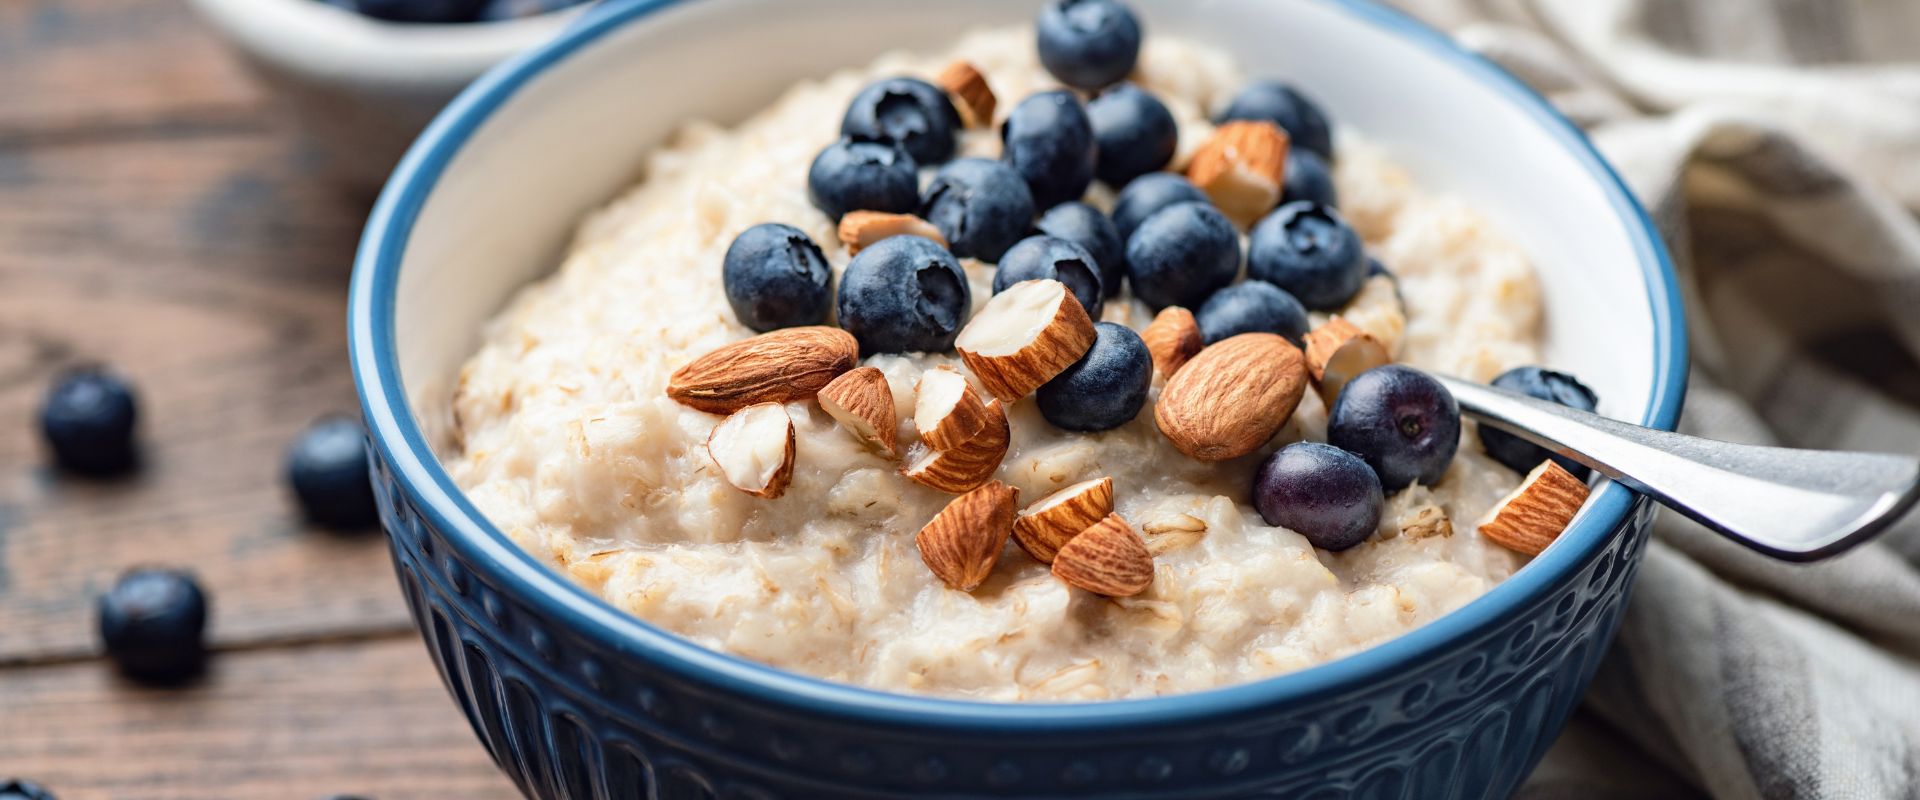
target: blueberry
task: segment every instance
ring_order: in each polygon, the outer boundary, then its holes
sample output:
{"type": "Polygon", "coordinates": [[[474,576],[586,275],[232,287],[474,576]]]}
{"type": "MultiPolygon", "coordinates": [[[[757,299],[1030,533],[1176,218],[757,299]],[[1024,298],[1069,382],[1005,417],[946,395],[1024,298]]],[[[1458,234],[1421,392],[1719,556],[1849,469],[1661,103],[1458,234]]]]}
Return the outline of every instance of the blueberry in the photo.
{"type": "Polygon", "coordinates": [[[811,164],[808,174],[808,189],[810,202],[836,222],[849,211],[864,210],[903,213],[914,211],[918,202],[918,179],[914,160],[892,143],[882,140],[844,137],[821,151],[811,164]]]}
{"type": "Polygon", "coordinates": [[[1346,550],[1364,541],[1377,529],[1384,502],[1381,480],[1362,459],[1340,448],[1317,442],[1293,442],[1264,460],[1254,479],[1253,491],[1254,505],[1268,524],[1283,527],[1302,535],[1317,548],[1332,551],[1346,550]]]}
{"type": "Polygon", "coordinates": [[[1134,419],[1145,404],[1153,370],[1150,354],[1142,338],[1130,328],[1112,322],[1100,322],[1095,324],[1096,340],[1086,354],[1036,391],[1036,402],[1043,416],[1054,426],[1065,430],[1086,432],[1109,430],[1134,419]]]}
{"type": "MultiPolygon", "coordinates": [[[[1572,408],[1591,412],[1597,408],[1597,394],[1571,375],[1534,366],[1523,366],[1506,371],[1491,381],[1494,387],[1515,391],[1572,408]]],[[[1544,448],[1483,424],[1479,429],[1481,441],[1486,454],[1523,475],[1550,458],[1575,476],[1585,480],[1590,469],[1568,457],[1556,455],[1544,448]]]]}
{"type": "Polygon", "coordinates": [[[1035,210],[1032,194],[1019,173],[1006,164],[981,158],[962,158],[948,163],[938,171],[922,196],[919,215],[937,227],[952,249],[953,255],[995,262],[1029,230],[1035,210]]]}
{"type": "Polygon", "coordinates": [[[338,529],[354,529],[372,526],[378,519],[370,472],[366,433],[359,421],[343,416],[330,416],[319,419],[305,429],[289,448],[286,459],[286,477],[307,519],[322,526],[338,529]]]}
{"type": "Polygon", "coordinates": [[[956,130],[961,128],[961,118],[944,91],[923,80],[907,77],[896,77],[871,83],[855,96],[844,115],[841,130],[843,136],[893,141],[919,164],[930,165],[945,161],[953,156],[956,144],[956,130]]]}
{"type": "Polygon", "coordinates": [[[1260,332],[1279,334],[1298,346],[1303,346],[1304,337],[1310,328],[1307,313],[1298,300],[1283,290],[1263,281],[1250,280],[1218,290],[1206,301],[1194,316],[1207,345],[1241,333],[1260,332]]]}
{"type": "Polygon", "coordinates": [[[1286,160],[1281,201],[1282,205],[1303,201],[1311,202],[1330,207],[1338,206],[1338,196],[1327,162],[1315,153],[1302,149],[1290,149],[1286,160]]]}
{"type": "Polygon", "coordinates": [[[206,596],[191,576],[185,572],[143,567],[124,574],[98,602],[98,630],[106,653],[129,678],[157,684],[175,683],[198,674],[204,663],[206,654],[203,637],[208,612],[206,596]]]}
{"type": "Polygon", "coordinates": [[[1359,235],[1330,207],[1306,201],[1282,206],[1255,224],[1250,234],[1248,250],[1248,277],[1268,281],[1293,294],[1310,310],[1327,310],[1341,308],[1363,285],[1367,276],[1367,257],[1359,235]]]}
{"type": "Polygon", "coordinates": [[[455,23],[472,22],[478,19],[488,4],[488,0],[351,0],[353,9],[363,15],[388,21],[418,23],[455,23]]]}
{"type": "Polygon", "coordinates": [[[1068,202],[1055,206],[1040,217],[1035,226],[1039,233],[1067,240],[1079,245],[1091,255],[1097,265],[1105,297],[1118,295],[1124,280],[1124,244],[1112,221],[1097,209],[1083,202],[1068,202]]]}
{"type": "Polygon", "coordinates": [[[1138,20],[1128,8],[1115,0],[1050,0],[1042,8],[1037,20],[1037,42],[1040,59],[1048,71],[1063,83],[1084,90],[1094,90],[1122,80],[1134,69],[1142,39],[1142,32],[1138,20]]]}
{"type": "Polygon", "coordinates": [[[763,332],[780,328],[820,324],[826,320],[832,300],[829,290],[830,268],[822,251],[802,230],[784,224],[764,223],[749,228],[733,240],[723,259],[723,282],[727,298],[739,320],[750,329],[763,332]]]}
{"type": "Polygon", "coordinates": [[[1140,223],[1157,211],[1177,203],[1190,202],[1210,203],[1210,199],[1186,178],[1178,174],[1163,172],[1150,172],[1127,183],[1117,196],[1111,217],[1122,243],[1127,241],[1140,223]]]}
{"type": "Polygon", "coordinates": [[[1188,202],[1165,207],[1142,222],[1126,242],[1126,267],[1135,295],[1155,309],[1173,305],[1194,307],[1233,281],[1239,271],[1241,257],[1238,232],[1224,215],[1208,203],[1188,202]]]}
{"type": "Polygon", "coordinates": [[[48,790],[36,783],[21,779],[0,780],[0,800],[56,800],[56,796],[48,790]]]}
{"type": "Polygon", "coordinates": [[[1080,199],[1093,180],[1096,158],[1094,134],[1087,112],[1077,97],[1067,90],[1054,90],[1034,94],[1026,98],[1011,111],[1001,130],[1004,158],[1026,181],[1037,208],[1047,208],[1062,202],[1080,199]]]}
{"type": "Polygon", "coordinates": [[[1460,414],[1455,400],[1447,389],[1426,373],[1401,365],[1388,365],[1368,370],[1350,380],[1340,393],[1328,418],[1328,442],[1359,456],[1372,466],[1386,489],[1396,491],[1417,481],[1430,487],[1444,476],[1456,451],[1460,432],[1460,414]]]}
{"type": "Polygon", "coordinates": [[[70,472],[89,475],[108,475],[124,472],[135,466],[138,458],[135,437],[138,403],[132,388],[118,375],[101,367],[85,367],[63,374],[50,388],[40,412],[39,420],[42,434],[57,465],[70,472]]]}
{"type": "Polygon", "coordinates": [[[902,235],[886,238],[860,251],[845,268],[839,284],[838,311],[840,325],[856,337],[863,355],[890,352],[942,352],[950,349],[972,306],[966,275],[951,253],[928,238],[902,235]]]}
{"type": "Polygon", "coordinates": [[[1154,96],[1132,83],[1121,83],[1104,91],[1088,103],[1087,108],[1098,150],[1097,177],[1109,186],[1121,188],[1136,177],[1163,168],[1173,157],[1178,141],[1177,124],[1168,109],[1154,96]]]}
{"type": "Polygon", "coordinates": [[[1043,235],[1035,235],[1022,240],[1007,251],[999,261],[992,285],[995,295],[1020,281],[1044,279],[1058,280],[1069,288],[1091,318],[1099,320],[1104,301],[1103,286],[1096,260],[1083,248],[1069,240],[1043,235]]]}
{"type": "Polygon", "coordinates": [[[1284,83],[1275,81],[1256,81],[1243,88],[1217,117],[1216,122],[1232,120],[1264,120],[1276,124],[1288,133],[1292,145],[1310,151],[1327,160],[1333,160],[1331,128],[1327,118],[1318,105],[1294,88],[1284,83]]]}

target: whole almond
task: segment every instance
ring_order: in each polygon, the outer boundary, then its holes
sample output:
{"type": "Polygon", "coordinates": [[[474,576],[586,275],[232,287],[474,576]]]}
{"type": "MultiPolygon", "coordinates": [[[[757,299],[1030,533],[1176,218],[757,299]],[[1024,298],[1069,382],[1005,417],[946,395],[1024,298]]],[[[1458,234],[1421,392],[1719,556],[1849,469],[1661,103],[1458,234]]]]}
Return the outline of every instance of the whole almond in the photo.
{"type": "Polygon", "coordinates": [[[1090,349],[1096,337],[1095,328],[1085,309],[1062,282],[1054,280],[1030,280],[1017,283],[995,294],[969,321],[955,339],[954,347],[988,393],[1009,404],[1021,398],[1069,367],[1090,349]]]}
{"type": "Polygon", "coordinates": [[[1014,538],[1017,544],[1037,561],[1051,564],[1060,548],[1079,534],[1113,512],[1113,485],[1110,477],[1103,477],[1066,487],[1021,510],[1014,523],[1014,538]]]}
{"type": "Polygon", "coordinates": [[[1277,334],[1247,333],[1230,337],[1205,348],[1165,384],[1154,412],[1160,430],[1182,453],[1201,461],[1220,461],[1252,453],[1272,438],[1293,413],[1304,394],[1307,378],[1302,352],[1277,334]]]}
{"type": "Polygon", "coordinates": [[[1011,533],[1018,494],[1017,489],[998,481],[992,481],[955,498],[917,533],[916,542],[924,562],[936,577],[952,589],[970,591],[979,586],[988,576],[997,562],[1011,533]]]}
{"type": "Polygon", "coordinates": [[[1202,334],[1192,313],[1183,307],[1171,306],[1160,311],[1140,334],[1148,349],[1155,370],[1165,378],[1171,377],[1205,346],[1202,334]]]}
{"type": "Polygon", "coordinates": [[[1495,505],[1477,525],[1478,532],[1487,539],[1508,549],[1531,556],[1537,556],[1564,531],[1587,498],[1589,486],[1550,459],[1543,462],[1527,475],[1521,485],[1495,505]]]}
{"type": "Polygon", "coordinates": [[[1138,594],[1152,584],[1154,573],[1152,556],[1142,540],[1119,514],[1110,514],[1062,546],[1052,562],[1052,574],[1071,585],[1098,594],[1116,597],[1138,594]]]}
{"type": "Polygon", "coordinates": [[[834,378],[854,367],[858,361],[858,346],[853,336],[842,329],[825,326],[807,326],[777,330],[725,345],[685,365],[670,376],[667,396],[686,406],[711,413],[728,414],[761,402],[788,402],[809,399],[834,378]]]}
{"type": "Polygon", "coordinates": [[[887,458],[897,458],[898,421],[891,388],[882,372],[875,367],[868,366],[854,369],[840,375],[820,390],[816,398],[823,410],[866,445],[887,458]]]}

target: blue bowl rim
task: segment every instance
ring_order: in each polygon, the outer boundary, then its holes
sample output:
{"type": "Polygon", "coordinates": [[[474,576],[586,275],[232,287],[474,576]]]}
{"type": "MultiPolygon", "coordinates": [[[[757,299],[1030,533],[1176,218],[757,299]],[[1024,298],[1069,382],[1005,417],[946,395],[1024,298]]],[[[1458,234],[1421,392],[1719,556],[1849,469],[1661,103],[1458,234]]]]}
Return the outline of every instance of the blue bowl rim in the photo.
{"type": "MultiPolygon", "coordinates": [[[[684,681],[818,718],[906,728],[1007,733],[1095,732],[1119,727],[1185,727],[1351,689],[1434,658],[1544,595],[1590,560],[1620,531],[1638,496],[1615,482],[1600,487],[1587,511],[1555,546],[1480,597],[1441,618],[1385,643],[1316,667],[1242,684],[1163,697],[1062,704],[1001,703],[889,693],[801,675],[698,646],[615,608],[524,552],[483,516],[435,458],[409,405],[398,372],[393,325],[399,270],[414,221],[456,152],[496,109],[542,71],[621,27],[688,0],[606,0],[550,43],[499,65],[475,82],[441,112],[406,154],[375,205],[357,254],[350,295],[349,334],[352,367],[373,444],[421,515],[447,536],[448,545],[492,585],[518,585],[517,600],[616,654],[637,658],[684,681]]],[[[1673,264],[1649,215],[1583,133],[1530,88],[1507,72],[1414,18],[1367,0],[1317,0],[1436,52],[1527,111],[1589,169],[1628,228],[1644,276],[1653,317],[1655,373],[1644,425],[1672,430],[1685,396],[1688,338],[1673,264]]]]}

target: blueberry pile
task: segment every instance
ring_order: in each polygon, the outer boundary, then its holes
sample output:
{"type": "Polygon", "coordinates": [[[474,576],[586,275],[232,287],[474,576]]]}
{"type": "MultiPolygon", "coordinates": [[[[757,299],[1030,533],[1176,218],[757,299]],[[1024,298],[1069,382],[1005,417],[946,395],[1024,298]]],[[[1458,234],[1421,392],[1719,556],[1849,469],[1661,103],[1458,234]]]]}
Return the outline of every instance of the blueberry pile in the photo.
{"type": "Polygon", "coordinates": [[[406,23],[466,23],[504,20],[537,15],[583,4],[590,0],[322,0],[329,4],[384,21],[406,23]]]}

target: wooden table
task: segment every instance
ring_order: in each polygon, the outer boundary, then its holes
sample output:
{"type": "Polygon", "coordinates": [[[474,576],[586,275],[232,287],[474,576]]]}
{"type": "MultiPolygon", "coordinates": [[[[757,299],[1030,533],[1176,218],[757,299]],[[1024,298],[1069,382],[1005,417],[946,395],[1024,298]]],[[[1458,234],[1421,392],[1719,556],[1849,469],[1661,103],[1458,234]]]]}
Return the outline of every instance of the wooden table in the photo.
{"type": "Polygon", "coordinates": [[[304,527],[282,484],[282,454],[295,433],[317,415],[355,409],[344,339],[344,291],[366,201],[339,196],[310,174],[290,128],[220,42],[177,0],[6,0],[0,3],[0,776],[30,777],[70,800],[95,798],[297,800],[347,792],[381,800],[514,798],[447,696],[408,620],[379,534],[332,534],[304,527]],[[96,653],[93,600],[123,569],[136,564],[180,565],[194,569],[212,596],[214,661],[204,681],[185,689],[147,690],[118,679],[96,653]],[[44,388],[62,367],[88,361],[108,362],[131,376],[141,394],[146,467],[132,478],[105,483],[70,479],[48,469],[32,422],[44,388]]]}

